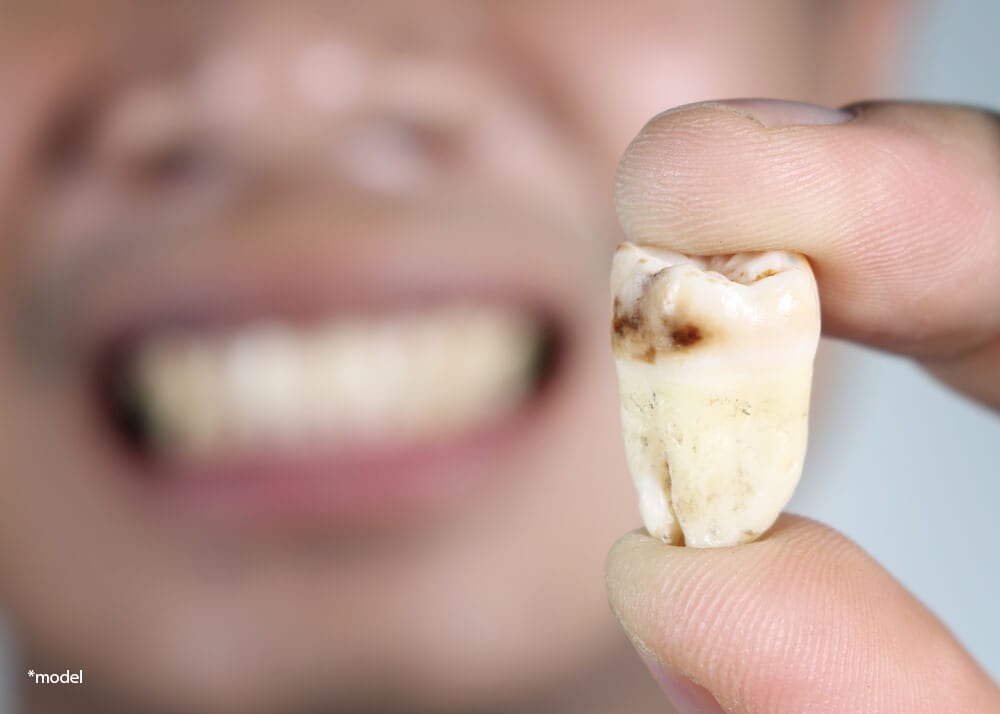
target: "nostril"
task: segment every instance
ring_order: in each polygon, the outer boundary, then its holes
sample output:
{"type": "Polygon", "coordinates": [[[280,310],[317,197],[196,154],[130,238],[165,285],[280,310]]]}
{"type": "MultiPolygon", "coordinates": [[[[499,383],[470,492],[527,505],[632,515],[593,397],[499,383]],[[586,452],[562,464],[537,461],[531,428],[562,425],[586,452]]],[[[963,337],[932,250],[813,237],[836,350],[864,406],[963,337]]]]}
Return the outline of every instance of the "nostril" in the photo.
{"type": "Polygon", "coordinates": [[[148,147],[144,150],[126,158],[122,168],[130,185],[141,190],[154,190],[188,182],[195,178],[203,169],[206,162],[205,151],[199,143],[192,140],[179,138],[173,141],[148,147]]]}

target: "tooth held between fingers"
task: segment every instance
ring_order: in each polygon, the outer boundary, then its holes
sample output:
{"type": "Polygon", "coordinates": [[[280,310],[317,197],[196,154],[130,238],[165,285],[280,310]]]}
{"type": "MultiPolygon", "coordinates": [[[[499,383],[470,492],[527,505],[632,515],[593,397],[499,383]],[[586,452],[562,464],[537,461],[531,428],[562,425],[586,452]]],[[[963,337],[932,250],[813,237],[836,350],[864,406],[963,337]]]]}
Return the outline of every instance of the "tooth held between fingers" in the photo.
{"type": "Polygon", "coordinates": [[[820,331],[819,296],[812,270],[804,256],[780,251],[700,258],[627,243],[617,250],[612,271],[612,340],[618,376],[626,457],[639,498],[640,511],[648,532],[670,543],[701,547],[727,546],[754,540],[772,524],[789,499],[801,473],[806,449],[812,369],[820,331]]]}

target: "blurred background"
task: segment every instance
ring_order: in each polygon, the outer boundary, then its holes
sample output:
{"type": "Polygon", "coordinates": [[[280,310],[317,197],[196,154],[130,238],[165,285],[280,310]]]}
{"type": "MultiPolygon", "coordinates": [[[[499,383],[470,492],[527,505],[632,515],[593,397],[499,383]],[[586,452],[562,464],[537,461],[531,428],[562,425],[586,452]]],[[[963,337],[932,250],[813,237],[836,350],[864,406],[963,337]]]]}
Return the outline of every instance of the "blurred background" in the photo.
{"type": "MultiPolygon", "coordinates": [[[[1000,540],[995,507],[1000,500],[1000,423],[996,416],[945,389],[905,361],[835,342],[830,351],[841,362],[839,387],[828,394],[828,434],[813,444],[802,483],[789,510],[825,521],[855,539],[943,619],[995,679],[1000,677],[1000,620],[994,611],[1000,599],[1000,575],[996,547],[1000,540]]],[[[1000,89],[995,72],[985,71],[1000,64],[995,28],[1000,27],[1000,4],[978,0],[924,2],[898,64],[897,96],[1000,106],[1000,89]]],[[[12,711],[11,680],[24,674],[13,670],[0,621],[0,711],[12,711]]]]}

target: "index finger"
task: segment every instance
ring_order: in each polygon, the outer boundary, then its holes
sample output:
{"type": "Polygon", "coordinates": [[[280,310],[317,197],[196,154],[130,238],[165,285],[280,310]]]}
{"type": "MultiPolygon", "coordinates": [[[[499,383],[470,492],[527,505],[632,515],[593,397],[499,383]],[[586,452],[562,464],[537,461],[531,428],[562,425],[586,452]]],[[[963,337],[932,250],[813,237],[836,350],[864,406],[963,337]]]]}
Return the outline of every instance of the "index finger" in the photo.
{"type": "Polygon", "coordinates": [[[691,105],[664,113],[647,124],[630,146],[619,167],[616,202],[621,222],[630,241],[663,245],[692,255],[780,249],[805,253],[814,264],[822,298],[825,332],[927,359],[946,359],[991,349],[1000,332],[1000,126],[996,116],[966,108],[924,104],[880,103],[853,106],[847,113],[796,104],[753,100],[691,105]]]}

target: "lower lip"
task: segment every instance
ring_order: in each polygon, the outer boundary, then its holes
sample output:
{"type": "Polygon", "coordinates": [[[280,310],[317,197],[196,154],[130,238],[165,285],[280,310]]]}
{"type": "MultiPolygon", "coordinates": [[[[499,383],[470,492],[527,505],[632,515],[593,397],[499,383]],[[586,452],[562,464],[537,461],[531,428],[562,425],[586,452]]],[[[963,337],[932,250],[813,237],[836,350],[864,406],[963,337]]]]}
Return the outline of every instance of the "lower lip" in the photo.
{"type": "Polygon", "coordinates": [[[131,465],[141,497],[166,515],[226,528],[271,528],[352,532],[393,531],[413,525],[460,503],[467,502],[470,495],[510,472],[503,465],[537,428],[554,385],[546,384],[516,411],[481,428],[435,443],[358,446],[334,450],[318,447],[269,451],[212,462],[171,463],[147,461],[131,465]]]}

